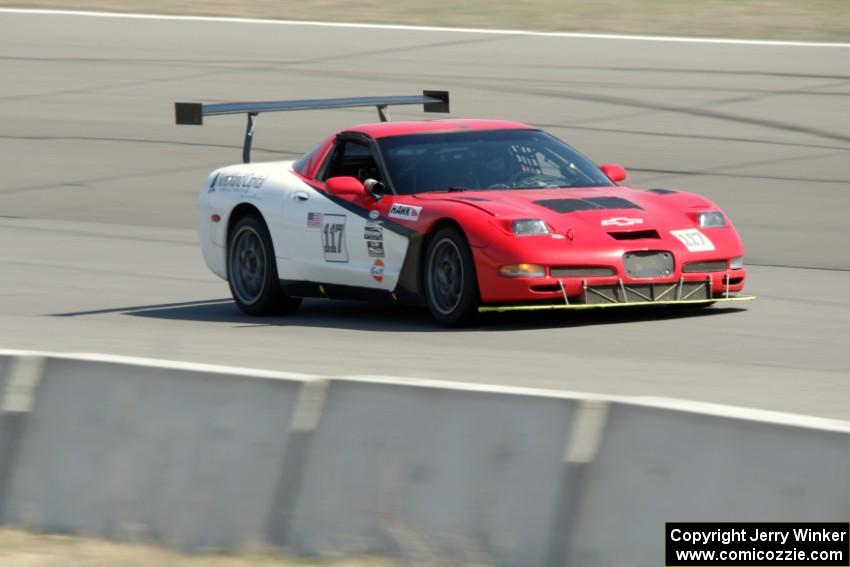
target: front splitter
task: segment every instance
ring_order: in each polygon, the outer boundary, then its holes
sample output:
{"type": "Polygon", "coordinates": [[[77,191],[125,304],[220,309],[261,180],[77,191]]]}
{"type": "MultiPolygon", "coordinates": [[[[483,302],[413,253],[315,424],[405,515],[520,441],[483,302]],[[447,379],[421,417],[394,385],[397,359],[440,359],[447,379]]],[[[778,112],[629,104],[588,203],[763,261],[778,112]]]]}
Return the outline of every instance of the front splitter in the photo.
{"type": "Polygon", "coordinates": [[[670,300],[639,302],[616,302],[593,304],[571,304],[565,303],[549,304],[505,305],[489,306],[485,305],[478,308],[480,313],[493,312],[524,311],[555,310],[583,310],[628,307],[641,307],[667,305],[706,305],[715,303],[749,301],[756,299],[756,296],[734,296],[708,299],[690,300],[670,300]]]}

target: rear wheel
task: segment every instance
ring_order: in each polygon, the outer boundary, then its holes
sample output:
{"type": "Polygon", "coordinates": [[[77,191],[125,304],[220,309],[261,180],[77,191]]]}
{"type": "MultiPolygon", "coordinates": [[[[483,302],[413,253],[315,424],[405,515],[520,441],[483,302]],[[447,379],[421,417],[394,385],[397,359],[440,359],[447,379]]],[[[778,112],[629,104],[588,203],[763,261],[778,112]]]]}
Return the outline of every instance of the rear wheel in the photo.
{"type": "Polygon", "coordinates": [[[446,227],[438,231],[431,240],[427,251],[424,278],[426,299],[432,315],[438,322],[452,326],[457,326],[471,323],[477,314],[479,299],[477,279],[471,251],[464,235],[458,228],[446,227]]]}
{"type": "Polygon", "coordinates": [[[280,288],[272,242],[266,224],[254,214],[240,219],[233,228],[228,238],[228,260],[227,264],[228,278],[231,293],[237,305],[243,312],[253,315],[265,315],[293,311],[300,303],[301,299],[287,297],[280,288]]]}

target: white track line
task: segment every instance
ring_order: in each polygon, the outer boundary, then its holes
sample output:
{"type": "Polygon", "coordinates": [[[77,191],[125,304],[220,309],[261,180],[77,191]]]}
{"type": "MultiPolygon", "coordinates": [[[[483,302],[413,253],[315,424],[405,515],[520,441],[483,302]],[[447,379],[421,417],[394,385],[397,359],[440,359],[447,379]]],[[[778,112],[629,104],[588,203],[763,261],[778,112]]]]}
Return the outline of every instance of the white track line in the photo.
{"type": "Polygon", "coordinates": [[[580,39],[613,40],[736,45],[800,47],[850,48],[850,43],[769,40],[664,36],[567,32],[550,32],[522,30],[470,28],[408,25],[285,20],[246,18],[129,13],[47,9],[0,8],[0,13],[43,15],[76,16],[106,18],[182,21],[297,26],[362,29],[397,30],[406,31],[459,33],[580,39]]]}

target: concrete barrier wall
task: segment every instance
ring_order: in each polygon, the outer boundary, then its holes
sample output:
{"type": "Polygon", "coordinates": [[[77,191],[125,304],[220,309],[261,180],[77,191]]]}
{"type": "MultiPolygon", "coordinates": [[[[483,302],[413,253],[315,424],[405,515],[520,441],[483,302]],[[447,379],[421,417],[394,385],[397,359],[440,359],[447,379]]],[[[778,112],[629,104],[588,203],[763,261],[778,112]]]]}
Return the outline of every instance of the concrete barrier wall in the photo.
{"type": "Polygon", "coordinates": [[[13,355],[5,354],[0,353],[0,392],[6,392],[6,383],[7,377],[15,358],[13,355]]]}
{"type": "Polygon", "coordinates": [[[560,468],[574,403],[565,399],[397,385],[336,381],[331,384],[320,421],[312,439],[288,543],[299,553],[341,552],[346,554],[387,553],[422,562],[445,558],[464,563],[536,566],[543,564],[560,490],[560,468]]]}
{"type": "MultiPolygon", "coordinates": [[[[10,471],[14,457],[15,441],[19,430],[17,416],[9,415],[2,407],[2,403],[0,403],[0,509],[2,507],[4,494],[6,493],[5,487],[8,481],[10,471]]],[[[14,355],[0,353],[0,402],[4,399],[7,391],[7,379],[15,359],[14,355]]]]}
{"type": "Polygon", "coordinates": [[[29,525],[49,531],[89,533],[117,539],[140,538],[186,549],[236,547],[250,541],[263,541],[281,467],[289,466],[282,460],[286,433],[293,413],[300,383],[143,366],[61,359],[48,359],[19,446],[8,487],[2,519],[6,523],[29,525]]]}
{"type": "Polygon", "coordinates": [[[310,555],[384,554],[414,561],[526,567],[569,565],[592,567],[659,565],[665,520],[845,520],[850,514],[850,424],[746,410],[706,408],[680,402],[654,402],[480,386],[385,380],[316,379],[308,377],[169,363],[148,363],[114,357],[9,357],[0,352],[3,410],[0,416],[0,521],[44,530],[148,541],[182,549],[236,549],[246,544],[267,542],[310,555]]]}
{"type": "Polygon", "coordinates": [[[850,517],[850,434],[838,432],[619,403],[612,404],[599,450],[581,486],[576,487],[581,493],[575,542],[567,564],[588,567],[609,567],[613,565],[657,567],[663,557],[663,523],[670,521],[845,521],[850,517]]]}

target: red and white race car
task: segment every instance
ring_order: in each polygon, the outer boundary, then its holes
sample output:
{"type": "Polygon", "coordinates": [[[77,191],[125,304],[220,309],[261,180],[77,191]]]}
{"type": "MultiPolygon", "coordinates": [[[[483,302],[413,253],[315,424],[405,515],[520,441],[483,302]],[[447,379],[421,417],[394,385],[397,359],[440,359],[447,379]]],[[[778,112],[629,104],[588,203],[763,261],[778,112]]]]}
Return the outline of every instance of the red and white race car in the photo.
{"type": "Polygon", "coordinates": [[[201,124],[205,115],[244,113],[249,117],[242,164],[214,170],[207,178],[199,197],[198,224],[204,259],[212,271],[228,281],[235,302],[245,312],[257,315],[294,310],[304,297],[352,298],[426,304],[436,320],[451,325],[467,322],[478,312],[523,309],[577,309],[655,304],[707,305],[752,298],[732,295],[742,290],[745,278],[742,242],[726,215],[708,199],[685,192],[657,189],[642,190],[620,185],[627,172],[615,163],[598,166],[562,141],[534,127],[511,121],[466,119],[388,122],[387,106],[399,104],[425,104],[425,111],[448,112],[448,92],[426,90],[422,96],[372,97],[276,102],[212,104],[176,103],[177,124],[201,124]],[[348,128],[331,135],[295,162],[249,163],[256,116],[262,112],[357,106],[377,106],[381,121],[348,128]]]}

